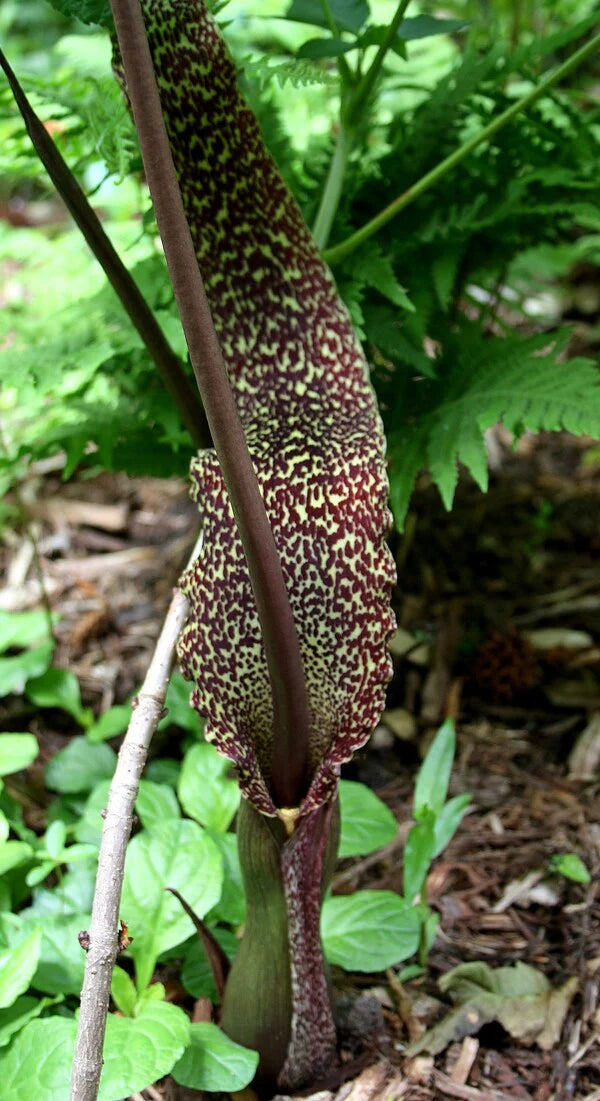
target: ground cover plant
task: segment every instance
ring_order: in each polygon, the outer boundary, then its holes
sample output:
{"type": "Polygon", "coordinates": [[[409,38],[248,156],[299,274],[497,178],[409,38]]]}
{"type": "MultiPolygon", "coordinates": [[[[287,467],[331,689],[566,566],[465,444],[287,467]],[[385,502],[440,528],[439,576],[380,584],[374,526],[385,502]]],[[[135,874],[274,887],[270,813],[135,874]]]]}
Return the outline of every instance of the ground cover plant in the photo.
{"type": "MultiPolygon", "coordinates": [[[[235,170],[225,188],[209,162],[188,157],[194,141],[182,139],[183,71],[161,77],[175,159],[220,338],[287,577],[322,543],[334,556],[308,570],[308,580],[290,595],[308,681],[310,728],[304,749],[298,726],[286,743],[285,693],[272,739],[271,692],[249,583],[219,469],[209,452],[194,462],[196,493],[205,512],[206,548],[182,584],[192,612],[179,649],[185,671],[195,683],[194,703],[208,718],[207,733],[238,766],[245,800],[237,820],[250,909],[238,960],[225,987],[224,1031],[259,1053],[263,1086],[304,1084],[327,1068],[335,1049],[335,1036],[320,951],[318,914],[327,879],[326,838],[339,766],[366,737],[378,717],[388,665],[383,644],[392,624],[384,605],[392,574],[381,540],[385,524],[381,439],[361,352],[329,276],[250,126],[213,31],[208,57],[186,77],[196,95],[206,74],[225,74],[217,119],[197,113],[225,166],[235,149],[235,170]],[[276,945],[281,946],[281,971],[259,1010],[245,996],[264,976],[276,945]],[[256,937],[255,894],[280,877],[268,909],[272,938],[256,937]],[[350,549],[360,602],[344,589],[344,562],[350,549]],[[339,576],[338,609],[322,617],[332,576],[339,576]],[[221,229],[213,239],[209,221],[197,215],[206,206],[221,229]],[[267,196],[277,212],[264,231],[267,196]],[[256,195],[266,183],[264,208],[256,209],[256,195]],[[247,172],[238,177],[238,160],[245,152],[247,172]],[[297,530],[301,551],[288,538],[297,530]]],[[[594,39],[511,106],[502,101],[515,53],[482,52],[475,43],[425,103],[417,103],[401,134],[374,131],[379,155],[363,160],[372,90],[388,52],[414,37],[463,32],[461,20],[402,24],[404,3],[389,27],[363,26],[369,10],[289,11],[292,22],[325,22],[332,33],[301,46],[299,61],[338,57],[341,94],[338,139],[316,214],[314,234],[322,248],[337,227],[341,241],[327,252],[359,333],[374,360],[382,407],[390,428],[392,495],[397,523],[401,527],[415,474],[427,459],[447,504],[451,503],[458,457],[485,483],[482,431],[501,416],[510,428],[563,426],[592,433],[598,426],[597,372],[590,359],[560,360],[569,334],[556,331],[525,339],[497,335],[501,278],[532,242],[559,237],[558,214],[595,228],[590,166],[595,132],[583,114],[578,124],[589,142],[575,165],[547,174],[539,165],[565,137],[555,113],[570,121],[577,109],[551,97],[550,120],[525,114],[515,172],[486,180],[493,218],[476,202],[449,220],[462,224],[444,269],[430,193],[486,139],[510,133],[510,125],[593,51],[594,39]],[[385,186],[398,185],[397,160],[435,122],[435,156],[446,133],[448,99],[464,77],[466,101],[454,100],[454,136],[477,125],[492,84],[494,117],[431,170],[426,156],[410,158],[422,181],[393,206],[396,213],[424,194],[424,224],[410,240],[431,257],[416,267],[413,287],[401,285],[398,271],[411,255],[374,245],[370,210],[385,207],[385,186]],[[354,73],[345,55],[374,49],[372,65],[354,73]],[[493,256],[498,225],[514,236],[493,256]],[[468,307],[483,295],[485,310],[468,307]],[[552,192],[540,203],[542,182],[552,192]]],[[[162,451],[151,445],[152,459],[170,470],[187,446],[175,410],[157,389],[136,423],[139,389],[150,366],[134,331],[117,350],[124,324],[119,316],[114,347],[84,336],[91,367],[81,367],[77,332],[68,352],[75,376],[68,418],[48,404],[48,396],[65,382],[32,366],[25,385],[33,386],[42,424],[22,423],[16,347],[8,350],[6,481],[15,482],[24,459],[61,444],[67,449],[67,472],[83,460],[91,439],[106,466],[144,460],[137,443],[162,406],[162,451]],[[107,417],[103,428],[96,401],[104,394],[107,417]]],[[[135,1049],[136,1027],[110,1021],[106,1051],[135,1051],[134,1072],[150,1081],[170,1071],[185,1086],[237,1089],[253,1076],[257,1058],[232,1049],[212,1023],[197,1024],[191,1040],[184,1013],[162,1001],[160,984],[149,985],[158,957],[180,945],[194,921],[174,897],[138,904],[138,928],[153,914],[147,934],[121,940],[135,962],[137,985],[117,970],[112,995],[118,1009],[156,1032],[155,1049],[165,1058],[149,1067],[135,1049]],[[201,1078],[207,1052],[224,1050],[240,1078],[201,1078]]],[[[405,846],[405,897],[326,901],[321,934],[334,962],[356,967],[356,954],[331,945],[358,912],[376,929],[380,907],[388,907],[399,928],[393,963],[418,950],[422,966],[436,925],[424,902],[416,905],[428,868],[465,810],[464,798],[445,807],[445,766],[433,771],[440,790],[422,780],[415,800],[416,825],[405,846]]],[[[200,743],[192,760],[200,776],[218,780],[220,828],[201,817],[204,835],[183,819],[167,788],[157,796],[170,828],[146,826],[129,844],[138,861],[182,871],[176,886],[199,921],[218,906],[219,871],[232,857],[233,837],[225,832],[237,807],[237,790],[209,743],[200,743]]],[[[124,712],[93,722],[68,674],[49,668],[51,641],[26,630],[20,654],[6,659],[15,671],[11,690],[25,687],[29,699],[47,707],[60,699],[88,731],[84,770],[91,768],[90,743],[116,733],[124,712]]],[[[33,844],[7,815],[17,867],[27,867],[26,889],[92,853],[84,841],[66,847],[66,827],[60,818],[33,844]]],[[[24,1052],[50,1020],[57,1051],[74,1035],[74,1022],[57,1013],[24,1028],[6,1056],[16,1082],[24,1052]]],[[[309,211],[314,189],[299,158],[280,148],[283,164],[309,211]]],[[[195,819],[203,793],[189,781],[185,758],[179,789],[180,804],[195,819]]],[[[164,296],[166,286],[150,230],[145,276],[164,296]]],[[[140,1082],[114,1078],[107,1063],[100,1096],[139,1089],[140,1082]]],[[[17,943],[7,936],[7,968],[20,967],[23,927],[17,920],[17,943]]],[[[127,879],[122,910],[136,914],[136,886],[127,879]]],[[[543,51],[537,42],[518,59],[525,70],[543,51]]],[[[161,9],[156,9],[155,41],[158,58],[162,48],[161,9]]],[[[43,1080],[62,1090],[62,1063],[43,1080]]],[[[227,971],[227,958],[208,940],[210,955],[227,971]]],[[[98,767],[108,769],[107,746],[97,745],[98,767]]],[[[551,48],[566,45],[572,31],[553,36],[551,48]]],[[[26,757],[32,743],[16,741],[11,750],[26,757]]],[[[121,149],[135,148],[125,121],[121,149]]],[[[167,290],[165,320],[177,331],[167,290]]],[[[316,79],[330,81],[331,69],[316,67],[316,79]]],[[[315,67],[291,66],[291,72],[315,75],[315,67]]],[[[371,955],[379,968],[389,963],[385,952],[371,955]]],[[[8,992],[25,993],[29,974],[8,992]]],[[[200,8],[201,39],[210,24],[200,8]]],[[[51,353],[60,356],[61,330],[51,353]]]]}

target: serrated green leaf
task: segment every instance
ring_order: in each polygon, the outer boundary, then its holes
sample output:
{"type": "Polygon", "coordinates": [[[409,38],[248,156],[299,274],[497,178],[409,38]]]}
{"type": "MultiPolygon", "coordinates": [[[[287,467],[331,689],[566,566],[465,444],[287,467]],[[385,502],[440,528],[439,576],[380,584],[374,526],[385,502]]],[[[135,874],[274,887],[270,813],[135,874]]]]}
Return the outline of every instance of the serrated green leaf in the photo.
{"type": "Polygon", "coordinates": [[[452,719],[447,719],[438,730],[427,751],[426,756],[419,770],[416,782],[413,802],[414,816],[418,821],[429,810],[436,814],[440,811],[445,802],[454,758],[456,740],[454,726],[452,719]]]}
{"type": "Polygon", "coordinates": [[[16,999],[28,989],[37,967],[40,953],[42,933],[39,926],[22,940],[0,955],[0,1008],[4,1009],[12,1006],[16,999]]]}
{"type": "Polygon", "coordinates": [[[165,784],[158,784],[148,780],[141,780],[135,806],[136,812],[144,828],[149,829],[159,825],[162,821],[173,818],[178,819],[182,816],[176,795],[172,788],[165,784]]]}
{"type": "Polygon", "coordinates": [[[135,960],[138,989],[148,986],[158,955],[181,943],[194,932],[194,926],[177,901],[165,888],[177,887],[198,917],[203,917],[218,900],[221,894],[223,879],[223,866],[221,854],[215,844],[194,821],[170,819],[162,822],[156,830],[144,830],[130,841],[127,851],[121,909],[122,917],[128,924],[134,940],[130,950],[135,960]]]}
{"type": "Polygon", "coordinates": [[[0,777],[26,769],[35,759],[40,751],[36,737],[29,733],[5,733],[0,735],[0,777]]]}
{"type": "Polygon", "coordinates": [[[113,778],[116,762],[116,755],[110,746],[103,744],[92,745],[83,734],[74,738],[65,748],[54,755],[46,767],[45,773],[47,786],[51,789],[63,793],[72,793],[89,792],[102,780],[113,778]]]}
{"type": "Polygon", "coordinates": [[[406,900],[391,891],[356,891],[350,896],[338,896],[326,899],[322,907],[321,933],[325,954],[329,961],[348,970],[369,972],[382,970],[412,956],[418,949],[421,922],[416,909],[407,904],[406,900]]]}
{"type": "Polygon", "coordinates": [[[52,667],[40,676],[28,680],[26,687],[26,694],[31,701],[40,707],[52,707],[59,708],[70,714],[83,726],[89,726],[93,720],[91,710],[82,706],[78,679],[72,673],[67,670],[52,667]]]}
{"type": "Polygon", "coordinates": [[[240,792],[238,783],[227,775],[231,767],[230,762],[221,756],[211,744],[204,742],[192,747],[187,753],[183,762],[178,787],[178,794],[181,804],[188,815],[204,825],[216,831],[226,832],[238,808],[240,800],[240,792]]]}
{"type": "Polygon", "coordinates": [[[357,855],[365,855],[391,842],[397,834],[398,825],[391,811],[365,784],[342,780],[339,785],[339,793],[341,817],[341,830],[339,850],[339,858],[357,855]]]}
{"type": "Polygon", "coordinates": [[[242,1089],[252,1081],[258,1065],[258,1054],[233,1042],[216,1025],[209,1023],[191,1024],[189,1042],[183,1055],[173,1069],[172,1074],[176,1082],[191,1089],[213,1091],[232,1091],[242,1089]]]}

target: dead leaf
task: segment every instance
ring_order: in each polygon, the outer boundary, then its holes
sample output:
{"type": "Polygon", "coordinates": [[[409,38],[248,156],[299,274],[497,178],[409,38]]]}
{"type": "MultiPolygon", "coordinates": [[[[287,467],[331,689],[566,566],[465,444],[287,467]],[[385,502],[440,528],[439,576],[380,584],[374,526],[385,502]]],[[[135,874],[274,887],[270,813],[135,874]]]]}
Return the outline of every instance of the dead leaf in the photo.
{"type": "Polygon", "coordinates": [[[440,990],[449,995],[455,1006],[441,1021],[407,1049],[407,1054],[413,1055],[424,1050],[436,1055],[451,1043],[477,1033],[483,1024],[497,1020],[513,1038],[527,1045],[535,1044],[547,1051],[557,1043],[572,999],[578,987],[578,979],[572,978],[555,990],[544,975],[536,969],[521,962],[508,966],[494,969],[482,961],[457,966],[439,980],[440,990]]]}

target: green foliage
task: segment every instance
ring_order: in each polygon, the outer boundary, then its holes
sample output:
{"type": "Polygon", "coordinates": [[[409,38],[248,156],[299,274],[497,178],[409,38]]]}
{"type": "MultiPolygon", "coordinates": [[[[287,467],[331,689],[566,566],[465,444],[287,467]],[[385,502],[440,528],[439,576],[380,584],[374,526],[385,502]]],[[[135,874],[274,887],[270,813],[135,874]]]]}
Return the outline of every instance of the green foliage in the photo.
{"type": "Polygon", "coordinates": [[[388,807],[365,785],[351,781],[341,780],[339,787],[339,794],[341,814],[341,830],[339,850],[340,858],[368,854],[391,842],[397,834],[397,822],[388,807]]]}
{"type": "Polygon", "coordinates": [[[175,1081],[184,1086],[211,1091],[231,1091],[241,1089],[249,1083],[254,1076],[258,1063],[258,1054],[240,1046],[232,1041],[213,1023],[198,1023],[190,1025],[190,1038],[184,1054],[174,1067],[172,1073],[175,1081]]]}
{"type": "Polygon", "coordinates": [[[357,891],[348,896],[338,896],[326,899],[322,911],[321,932],[325,954],[329,961],[348,970],[363,971],[379,971],[404,960],[415,954],[419,944],[421,921],[418,909],[392,891],[357,891]]]}
{"type": "Polygon", "coordinates": [[[550,858],[549,867],[552,872],[557,873],[568,879],[578,883],[587,884],[591,882],[591,875],[580,857],[574,853],[565,853],[561,854],[555,854],[550,858]]]}

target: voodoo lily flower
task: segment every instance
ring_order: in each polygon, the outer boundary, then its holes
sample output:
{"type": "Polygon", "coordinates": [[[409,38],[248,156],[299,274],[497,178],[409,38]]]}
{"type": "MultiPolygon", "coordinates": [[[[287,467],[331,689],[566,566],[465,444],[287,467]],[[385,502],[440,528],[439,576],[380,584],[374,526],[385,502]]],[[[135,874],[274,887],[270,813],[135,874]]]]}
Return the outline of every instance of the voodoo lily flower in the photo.
{"type": "Polygon", "coordinates": [[[388,599],[395,570],[383,538],[389,523],[383,434],[365,358],[335,284],[261,138],[255,118],[239,94],[234,67],[212,18],[200,0],[144,0],[142,6],[169,140],[185,209],[220,343],[280,558],[299,639],[308,692],[309,734],[304,786],[293,808],[275,805],[272,692],[248,569],[218,461],[213,450],[202,451],[192,464],[192,492],[202,517],[205,544],[199,557],[180,581],[192,609],[178,648],[183,674],[193,683],[192,704],[206,719],[206,737],[236,766],[244,799],[238,822],[240,856],[248,897],[248,923],[225,993],[222,1022],[227,1033],[261,1053],[260,1081],[293,1089],[329,1069],[335,1054],[335,1034],[319,936],[319,906],[335,859],[337,782],[341,765],[366,741],[381,712],[390,665],[386,642],[394,625],[388,599]]]}

